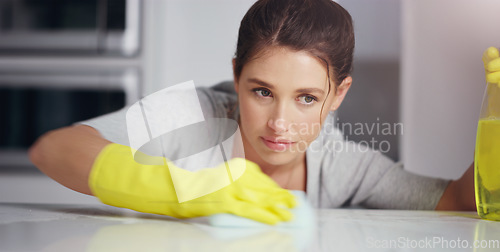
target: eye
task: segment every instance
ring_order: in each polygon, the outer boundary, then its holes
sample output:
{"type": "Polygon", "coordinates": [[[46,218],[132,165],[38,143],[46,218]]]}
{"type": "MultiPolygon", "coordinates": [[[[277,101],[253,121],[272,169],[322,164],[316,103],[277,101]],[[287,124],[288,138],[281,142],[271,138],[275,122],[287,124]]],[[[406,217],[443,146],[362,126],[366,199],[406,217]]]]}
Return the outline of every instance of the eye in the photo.
{"type": "Polygon", "coordinates": [[[269,90],[261,88],[258,88],[251,90],[256,93],[257,96],[262,97],[271,97],[272,94],[271,93],[269,90]]]}
{"type": "Polygon", "coordinates": [[[297,99],[301,104],[308,105],[312,105],[316,100],[317,102],[317,98],[313,96],[309,95],[304,95],[297,98],[297,99]]]}

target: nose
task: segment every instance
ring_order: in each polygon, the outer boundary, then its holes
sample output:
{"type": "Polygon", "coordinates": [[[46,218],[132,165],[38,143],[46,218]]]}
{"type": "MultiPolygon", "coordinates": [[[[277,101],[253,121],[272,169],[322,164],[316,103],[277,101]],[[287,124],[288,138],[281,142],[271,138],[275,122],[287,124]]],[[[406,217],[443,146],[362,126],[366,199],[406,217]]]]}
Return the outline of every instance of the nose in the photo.
{"type": "Polygon", "coordinates": [[[290,122],[288,118],[288,114],[286,110],[287,106],[283,104],[282,105],[278,105],[274,110],[272,116],[269,118],[268,123],[268,127],[272,129],[273,130],[275,134],[282,134],[287,133],[290,129],[289,130],[290,124],[290,122]]]}

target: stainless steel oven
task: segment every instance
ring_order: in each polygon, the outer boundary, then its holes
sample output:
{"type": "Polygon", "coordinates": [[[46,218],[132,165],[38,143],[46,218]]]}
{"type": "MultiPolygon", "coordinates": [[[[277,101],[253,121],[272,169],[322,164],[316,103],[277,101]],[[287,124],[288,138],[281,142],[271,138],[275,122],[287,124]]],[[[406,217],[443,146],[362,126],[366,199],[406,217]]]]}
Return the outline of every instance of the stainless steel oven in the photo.
{"type": "Polygon", "coordinates": [[[142,88],[141,32],[142,0],[0,0],[0,167],[31,166],[26,151],[36,139],[45,132],[117,110],[132,103],[140,97],[142,88]]]}
{"type": "Polygon", "coordinates": [[[139,32],[141,7],[141,0],[0,0],[0,54],[83,54],[131,56],[138,54],[140,46],[139,32]]]}
{"type": "Polygon", "coordinates": [[[50,130],[70,125],[75,122],[87,119],[118,110],[128,104],[132,103],[139,98],[139,72],[135,69],[121,69],[109,70],[65,71],[32,71],[28,72],[24,70],[0,72],[0,166],[24,166],[30,164],[27,155],[27,149],[39,136],[50,130]]]}

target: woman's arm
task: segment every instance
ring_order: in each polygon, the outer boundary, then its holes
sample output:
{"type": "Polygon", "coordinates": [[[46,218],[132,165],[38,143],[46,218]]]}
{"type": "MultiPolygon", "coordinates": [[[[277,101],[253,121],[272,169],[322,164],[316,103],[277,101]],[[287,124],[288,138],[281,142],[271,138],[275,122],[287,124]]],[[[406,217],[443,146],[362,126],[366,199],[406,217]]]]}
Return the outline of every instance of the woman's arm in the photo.
{"type": "Polygon", "coordinates": [[[463,175],[460,179],[450,182],[443,194],[435,209],[438,210],[465,210],[472,211],[476,210],[475,194],[474,179],[474,162],[471,165],[463,175]]]}
{"type": "Polygon", "coordinates": [[[86,194],[92,195],[91,191],[88,185],[88,179],[94,160],[103,148],[110,142],[101,137],[98,131],[91,127],[83,125],[77,125],[63,128],[48,132],[40,137],[29,150],[29,156],[34,165],[48,176],[65,186],[76,191],[86,194]]]}
{"type": "Polygon", "coordinates": [[[102,138],[96,130],[87,126],[74,126],[49,132],[40,138],[30,149],[30,158],[37,167],[47,175],[63,185],[76,191],[98,197],[103,203],[114,206],[127,208],[143,212],[167,215],[178,218],[189,218],[224,213],[230,213],[270,224],[291,220],[293,216],[287,208],[293,208],[296,204],[295,197],[288,191],[279,187],[273,180],[265,175],[256,164],[244,159],[233,159],[213,169],[204,169],[197,172],[189,172],[169,164],[165,168],[166,160],[160,165],[146,165],[135,162],[130,147],[112,143],[102,138]],[[225,179],[220,179],[221,175],[227,173],[228,169],[237,176],[236,180],[228,184],[225,179]],[[175,170],[180,191],[174,187],[171,170],[175,170]],[[194,195],[191,191],[193,182],[197,183],[197,191],[194,195]],[[179,194],[186,198],[181,204],[179,194]],[[93,173],[89,186],[89,176],[92,169],[93,173]],[[214,183],[219,183],[219,188],[213,188],[214,183]],[[99,155],[99,161],[94,161],[99,155]]]}

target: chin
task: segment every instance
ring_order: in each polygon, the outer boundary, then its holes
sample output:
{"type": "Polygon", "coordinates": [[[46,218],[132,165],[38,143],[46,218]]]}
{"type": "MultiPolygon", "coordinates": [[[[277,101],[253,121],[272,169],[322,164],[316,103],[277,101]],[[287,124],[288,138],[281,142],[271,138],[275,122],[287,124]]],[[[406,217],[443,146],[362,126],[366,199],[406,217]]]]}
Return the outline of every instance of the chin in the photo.
{"type": "Polygon", "coordinates": [[[267,152],[263,153],[260,155],[263,160],[270,165],[277,166],[285,165],[290,163],[294,161],[302,155],[304,153],[297,152],[287,151],[285,152],[267,152]]]}

